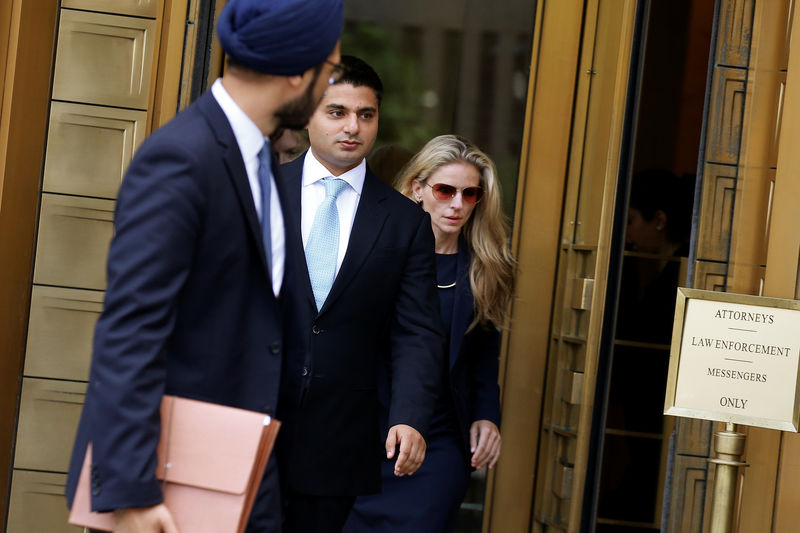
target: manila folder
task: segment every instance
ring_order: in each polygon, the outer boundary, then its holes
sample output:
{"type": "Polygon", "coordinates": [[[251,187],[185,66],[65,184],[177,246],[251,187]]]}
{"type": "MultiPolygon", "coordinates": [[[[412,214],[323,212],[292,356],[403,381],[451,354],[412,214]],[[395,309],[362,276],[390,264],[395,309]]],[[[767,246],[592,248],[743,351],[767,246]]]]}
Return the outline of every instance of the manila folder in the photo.
{"type": "MultiPolygon", "coordinates": [[[[158,461],[156,476],[162,483],[164,502],[171,513],[179,531],[194,533],[243,533],[281,423],[262,413],[166,395],[161,404],[162,435],[158,445],[158,461]]],[[[69,519],[71,524],[101,531],[111,531],[113,526],[112,514],[91,512],[91,442],[87,449],[69,519]]]]}

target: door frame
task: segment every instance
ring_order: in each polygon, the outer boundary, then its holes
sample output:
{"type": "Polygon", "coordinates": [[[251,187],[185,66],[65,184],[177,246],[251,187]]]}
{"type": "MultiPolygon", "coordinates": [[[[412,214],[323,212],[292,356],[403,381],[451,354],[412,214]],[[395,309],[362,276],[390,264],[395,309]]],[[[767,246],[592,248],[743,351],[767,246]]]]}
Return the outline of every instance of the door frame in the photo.
{"type": "Polygon", "coordinates": [[[0,8],[0,31],[0,35],[8,35],[8,41],[1,57],[2,107],[0,111],[0,255],[3,259],[3,267],[0,271],[0,352],[0,516],[5,523],[10,493],[12,456],[27,326],[40,187],[49,108],[51,75],[53,66],[59,2],[36,2],[29,0],[13,0],[0,8]]]}

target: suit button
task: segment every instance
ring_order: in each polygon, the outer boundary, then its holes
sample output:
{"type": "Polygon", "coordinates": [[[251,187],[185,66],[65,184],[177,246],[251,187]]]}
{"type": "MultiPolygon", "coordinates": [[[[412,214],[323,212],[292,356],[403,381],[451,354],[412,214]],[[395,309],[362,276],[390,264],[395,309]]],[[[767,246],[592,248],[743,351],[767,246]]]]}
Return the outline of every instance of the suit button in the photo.
{"type": "Polygon", "coordinates": [[[315,335],[320,333],[321,331],[321,330],[315,323],[312,327],[312,333],[315,334],[315,335]]]}
{"type": "Polygon", "coordinates": [[[276,355],[280,354],[281,350],[281,345],[279,342],[275,342],[271,344],[269,348],[271,353],[274,355],[276,355]]]}
{"type": "Polygon", "coordinates": [[[301,374],[304,377],[308,376],[309,372],[309,371],[308,367],[303,367],[301,374]]]}

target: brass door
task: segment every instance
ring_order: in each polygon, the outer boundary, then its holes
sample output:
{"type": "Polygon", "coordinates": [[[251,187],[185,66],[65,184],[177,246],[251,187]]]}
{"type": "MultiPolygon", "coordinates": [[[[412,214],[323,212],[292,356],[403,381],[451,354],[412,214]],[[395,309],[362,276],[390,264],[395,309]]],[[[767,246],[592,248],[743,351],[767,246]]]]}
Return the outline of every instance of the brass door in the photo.
{"type": "MultiPolygon", "coordinates": [[[[562,113],[556,120],[572,122],[566,148],[565,175],[560,223],[550,231],[558,231],[554,296],[552,302],[548,337],[543,409],[537,463],[534,468],[534,488],[531,531],[577,531],[581,524],[601,335],[619,179],[629,169],[620,167],[631,72],[631,60],[637,4],[634,0],[591,0],[576,8],[572,3],[544,3],[542,21],[554,19],[573,22],[573,34],[579,41],[579,58],[572,79],[575,92],[570,114],[562,113]]],[[[518,212],[522,232],[526,227],[526,200],[537,194],[537,189],[548,185],[541,181],[556,178],[537,174],[537,161],[533,154],[518,212]]],[[[527,319],[522,306],[515,304],[514,319],[508,345],[507,366],[528,355],[530,347],[517,346],[514,339],[521,322],[527,319]]],[[[570,28],[562,26],[562,32],[540,32],[542,49],[565,38],[570,28]]],[[[564,80],[564,87],[543,87],[533,95],[535,99],[557,98],[570,80],[564,80]]],[[[522,268],[536,234],[517,242],[522,268]]],[[[504,403],[504,424],[519,406],[511,401],[504,403]]],[[[537,109],[535,101],[531,128],[536,136],[537,109]]],[[[520,300],[535,299],[538,295],[521,293],[520,300]]],[[[503,471],[498,471],[498,484],[502,483],[503,471]]],[[[530,140],[534,151],[537,140],[534,136],[530,140]]],[[[505,386],[514,378],[507,375],[505,386]]],[[[495,508],[492,515],[504,514],[495,508]]]]}
{"type": "Polygon", "coordinates": [[[620,166],[637,7],[636,0],[588,0],[584,2],[537,2],[525,132],[516,210],[513,248],[519,264],[511,324],[502,359],[503,452],[490,485],[485,531],[579,531],[591,429],[597,367],[617,193],[620,166]]]}

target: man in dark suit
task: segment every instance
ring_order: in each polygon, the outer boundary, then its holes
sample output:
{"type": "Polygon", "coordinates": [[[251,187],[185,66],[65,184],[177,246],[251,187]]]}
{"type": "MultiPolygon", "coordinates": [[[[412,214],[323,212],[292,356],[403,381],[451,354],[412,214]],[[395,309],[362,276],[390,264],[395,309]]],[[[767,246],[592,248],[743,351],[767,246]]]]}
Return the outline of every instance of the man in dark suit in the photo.
{"type": "Polygon", "coordinates": [[[301,286],[290,305],[293,315],[304,317],[293,336],[297,343],[287,347],[279,415],[284,423],[278,444],[281,479],[285,486],[285,532],[340,532],[356,496],[379,491],[381,454],[396,459],[395,475],[413,474],[424,459],[425,439],[443,366],[442,340],[435,283],[434,242],[429,217],[412,202],[381,181],[366,165],[365,158],[376,140],[382,87],[379,77],[364,61],[343,55],[344,77],[328,88],[308,127],[311,148],[304,156],[282,167],[290,208],[301,236],[287,243],[287,255],[295,254],[302,267],[301,286]],[[392,379],[387,430],[381,435],[379,419],[378,379],[392,379]]]}
{"type": "MultiPolygon", "coordinates": [[[[286,326],[294,318],[281,307],[296,284],[289,274],[298,268],[293,254],[286,254],[285,242],[294,239],[293,226],[284,222],[292,215],[266,138],[277,126],[304,127],[326,87],[340,75],[338,42],[343,22],[342,0],[287,1],[229,0],[219,20],[218,35],[230,61],[224,75],[197,101],[145,141],[130,164],[118,196],[113,239],[108,257],[108,282],[103,313],[97,322],[89,384],[70,469],[67,497],[71,504],[87,444],[92,443],[92,509],[114,512],[115,532],[175,532],[175,527],[155,477],[156,449],[160,434],[159,406],[164,393],[269,413],[276,412],[286,326]]],[[[247,531],[280,532],[280,508],[275,464],[269,466],[247,531]]]]}

